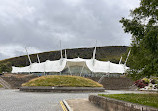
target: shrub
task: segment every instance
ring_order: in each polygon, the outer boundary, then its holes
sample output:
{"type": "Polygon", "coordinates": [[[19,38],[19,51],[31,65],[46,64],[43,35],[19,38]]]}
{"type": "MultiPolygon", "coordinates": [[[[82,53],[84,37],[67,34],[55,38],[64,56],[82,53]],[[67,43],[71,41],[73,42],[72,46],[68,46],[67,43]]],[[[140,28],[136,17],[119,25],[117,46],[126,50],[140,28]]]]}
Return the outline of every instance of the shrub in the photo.
{"type": "Polygon", "coordinates": [[[156,80],[152,79],[154,80],[151,80],[152,85],[153,84],[156,84],[156,80]]]}
{"type": "Polygon", "coordinates": [[[153,82],[153,84],[158,84],[158,78],[152,78],[154,79],[150,82],[153,82]]]}
{"type": "Polygon", "coordinates": [[[158,89],[158,83],[156,86],[155,84],[155,88],[158,89]]]}
{"type": "Polygon", "coordinates": [[[148,78],[144,78],[142,79],[145,84],[149,84],[150,80],[148,78]]]}
{"type": "Polygon", "coordinates": [[[138,80],[134,83],[137,87],[142,88],[143,88],[149,84],[145,84],[144,80],[138,80]]]}

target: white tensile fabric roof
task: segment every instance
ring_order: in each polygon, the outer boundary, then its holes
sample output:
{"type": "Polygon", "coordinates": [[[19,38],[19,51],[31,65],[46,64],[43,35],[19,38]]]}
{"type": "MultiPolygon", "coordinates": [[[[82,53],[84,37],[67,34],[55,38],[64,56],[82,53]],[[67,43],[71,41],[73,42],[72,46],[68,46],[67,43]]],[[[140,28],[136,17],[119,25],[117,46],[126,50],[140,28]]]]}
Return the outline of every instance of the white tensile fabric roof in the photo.
{"type": "Polygon", "coordinates": [[[63,59],[53,61],[47,60],[46,62],[38,63],[34,63],[29,66],[23,67],[14,67],[13,65],[12,69],[12,73],[16,73],[29,72],[60,72],[69,67],[71,68],[71,66],[83,66],[87,68],[91,71],[95,73],[125,73],[125,71],[129,68],[127,67],[122,64],[116,64],[109,61],[108,62],[106,61],[101,61],[94,59],[84,59],[80,58],[70,59],[63,58],[63,59]]]}

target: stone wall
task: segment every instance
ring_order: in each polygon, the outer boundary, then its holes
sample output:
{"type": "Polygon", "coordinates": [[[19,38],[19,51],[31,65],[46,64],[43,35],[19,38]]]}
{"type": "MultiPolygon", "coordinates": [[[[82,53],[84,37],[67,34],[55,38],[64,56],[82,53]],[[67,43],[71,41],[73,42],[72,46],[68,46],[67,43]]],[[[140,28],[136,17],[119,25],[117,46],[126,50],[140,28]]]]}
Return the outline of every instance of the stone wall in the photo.
{"type": "Polygon", "coordinates": [[[58,92],[63,93],[74,92],[78,92],[76,93],[81,92],[103,92],[106,90],[104,88],[100,87],[59,87],[45,86],[33,86],[29,87],[25,86],[23,87],[22,88],[21,86],[20,91],[31,92],[58,92]]]}
{"type": "MultiPolygon", "coordinates": [[[[101,82],[101,83],[104,87],[106,90],[123,90],[121,89],[126,90],[128,90],[130,86],[132,86],[134,83],[134,81],[129,78],[125,77],[121,77],[117,78],[113,77],[104,77],[104,78],[101,82]]],[[[91,79],[98,82],[100,78],[98,77],[90,77],[90,79],[91,79]]]]}
{"type": "Polygon", "coordinates": [[[110,98],[99,96],[94,95],[90,95],[89,97],[89,101],[94,104],[102,108],[106,111],[158,111],[158,109],[156,108],[154,108],[147,106],[137,104],[123,101],[110,98]]]}
{"type": "Polygon", "coordinates": [[[37,77],[38,76],[31,75],[27,75],[23,77],[13,76],[1,76],[1,78],[7,82],[9,85],[10,83],[11,88],[14,89],[20,88],[23,83],[27,82],[32,79],[37,77]]]}
{"type": "MultiPolygon", "coordinates": [[[[133,82],[130,78],[122,77],[118,78],[112,77],[104,77],[104,78],[101,83],[107,91],[108,90],[128,90],[130,86],[132,86],[134,82],[134,80],[133,82]]],[[[4,80],[10,84],[12,88],[20,88],[22,83],[24,83],[38,76],[33,75],[23,74],[8,74],[5,76],[1,76],[4,80]]],[[[97,81],[101,78],[97,77],[88,77],[91,79],[97,82],[99,82],[97,81]]]]}

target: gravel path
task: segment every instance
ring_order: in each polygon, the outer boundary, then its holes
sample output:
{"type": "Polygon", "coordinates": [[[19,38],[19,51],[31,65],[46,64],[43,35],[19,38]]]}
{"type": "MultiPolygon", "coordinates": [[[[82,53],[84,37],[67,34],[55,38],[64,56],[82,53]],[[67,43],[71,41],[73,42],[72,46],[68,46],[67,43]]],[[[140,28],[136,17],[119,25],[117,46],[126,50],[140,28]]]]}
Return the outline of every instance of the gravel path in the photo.
{"type": "MultiPolygon", "coordinates": [[[[69,99],[85,98],[89,98],[88,97],[89,94],[94,94],[95,93],[54,93],[48,92],[49,93],[43,92],[45,93],[25,92],[21,92],[18,90],[0,89],[0,111],[62,111],[61,107],[59,103],[61,101],[64,99],[66,100],[69,99]]],[[[123,93],[131,93],[134,91],[115,91],[109,90],[104,93],[108,94],[123,93]]]]}

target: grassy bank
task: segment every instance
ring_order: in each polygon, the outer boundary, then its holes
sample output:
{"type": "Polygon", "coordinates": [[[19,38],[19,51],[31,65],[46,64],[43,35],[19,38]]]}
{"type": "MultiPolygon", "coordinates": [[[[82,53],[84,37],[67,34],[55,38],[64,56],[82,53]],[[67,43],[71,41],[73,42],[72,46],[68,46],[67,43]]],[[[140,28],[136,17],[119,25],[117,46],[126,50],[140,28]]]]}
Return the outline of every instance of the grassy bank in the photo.
{"type": "Polygon", "coordinates": [[[140,104],[154,107],[158,108],[158,94],[107,94],[109,95],[102,94],[98,94],[101,96],[112,98],[125,101],[132,102],[132,103],[136,103],[140,104]]]}
{"type": "Polygon", "coordinates": [[[54,75],[50,75],[48,76],[44,76],[33,79],[26,83],[22,84],[22,86],[58,86],[63,87],[61,86],[70,87],[103,87],[102,85],[90,79],[82,77],[76,76],[66,76],[54,75]]]}
{"type": "Polygon", "coordinates": [[[3,87],[0,83],[0,88],[2,88],[3,87]]]}

